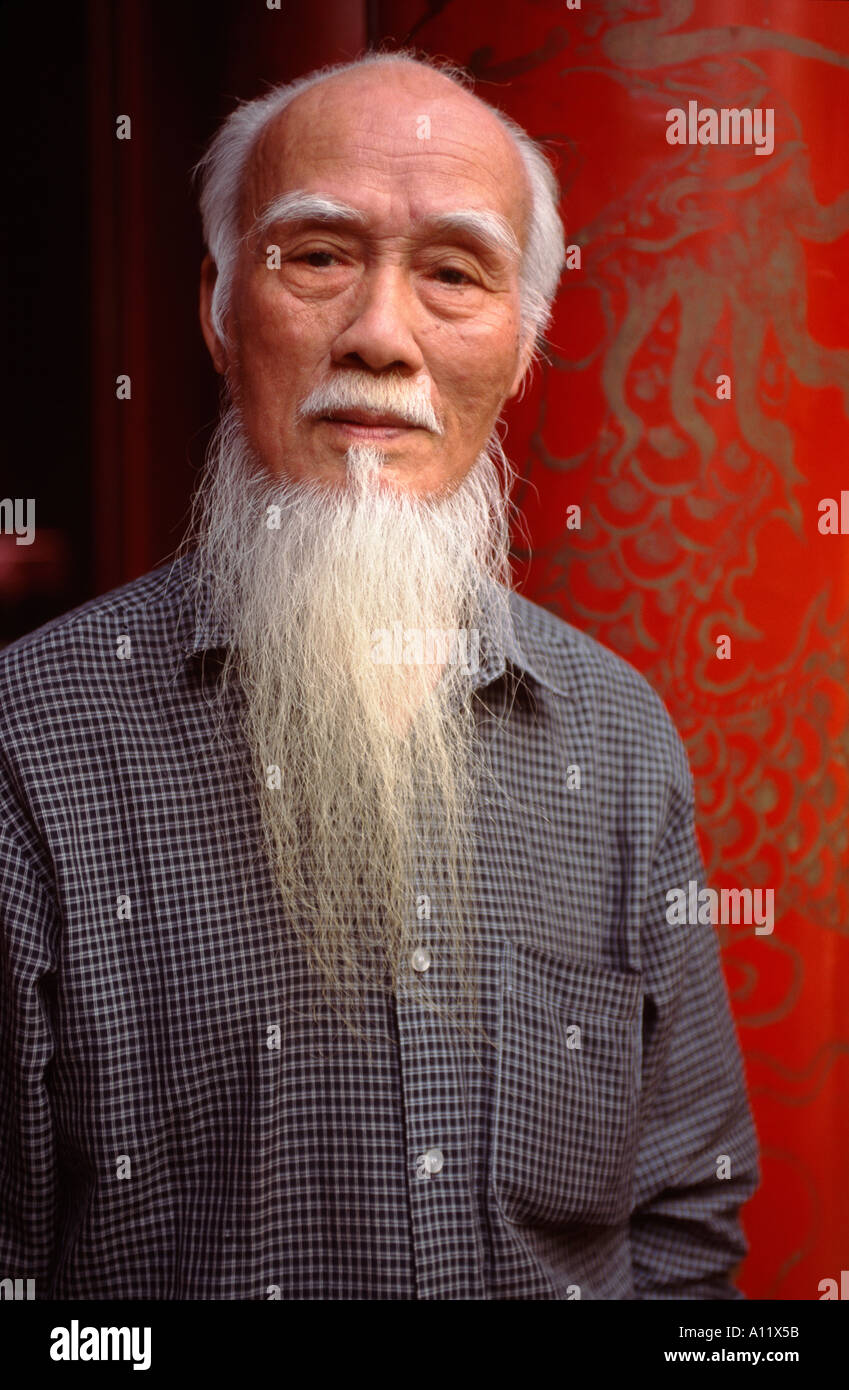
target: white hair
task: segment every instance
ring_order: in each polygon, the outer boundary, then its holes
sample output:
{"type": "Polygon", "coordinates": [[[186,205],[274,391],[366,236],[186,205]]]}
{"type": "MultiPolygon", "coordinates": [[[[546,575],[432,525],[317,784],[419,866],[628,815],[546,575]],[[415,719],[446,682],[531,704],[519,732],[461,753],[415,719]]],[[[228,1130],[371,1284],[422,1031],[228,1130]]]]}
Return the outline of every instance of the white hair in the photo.
{"type": "MultiPolygon", "coordinates": [[[[324,67],[287,84],[277,85],[263,96],[241,103],[225,120],[191,174],[200,180],[200,207],[205,242],[218,270],[211,308],[213,326],[220,342],[228,344],[225,322],[239,243],[239,204],[242,182],[252,149],[263,130],[301,92],[336,75],[371,65],[402,62],[438,72],[470,94],[469,76],[455,65],[419,57],[407,49],[396,52],[372,52],[352,61],[324,67]]],[[[522,332],[533,330],[538,348],[548,324],[565,258],[565,239],[558,208],[559,188],[547,154],[520,125],[496,108],[476,97],[495,117],[515,143],[531,189],[531,208],[527,242],[520,266],[520,292],[522,332]]]]}

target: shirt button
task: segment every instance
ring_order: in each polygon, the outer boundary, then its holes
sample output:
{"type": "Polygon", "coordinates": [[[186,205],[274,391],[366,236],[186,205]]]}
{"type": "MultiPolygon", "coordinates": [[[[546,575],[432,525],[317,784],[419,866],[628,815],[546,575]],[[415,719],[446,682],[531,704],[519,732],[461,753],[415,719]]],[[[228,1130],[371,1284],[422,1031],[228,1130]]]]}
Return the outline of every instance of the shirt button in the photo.
{"type": "Polygon", "coordinates": [[[411,963],[414,970],[420,973],[427,971],[430,967],[432,958],[429,951],[424,947],[418,947],[413,952],[411,958],[411,963]]]}
{"type": "Polygon", "coordinates": [[[442,1169],[444,1162],[444,1157],[442,1151],[438,1149],[431,1149],[424,1154],[424,1167],[428,1173],[437,1173],[442,1169]]]}

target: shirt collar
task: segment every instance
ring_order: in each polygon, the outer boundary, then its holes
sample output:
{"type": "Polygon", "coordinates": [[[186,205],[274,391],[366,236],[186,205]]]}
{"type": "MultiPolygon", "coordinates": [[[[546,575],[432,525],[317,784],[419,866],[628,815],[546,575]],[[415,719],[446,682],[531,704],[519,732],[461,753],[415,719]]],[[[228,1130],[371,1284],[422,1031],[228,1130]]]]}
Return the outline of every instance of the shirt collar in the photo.
{"type": "MultiPolygon", "coordinates": [[[[559,695],[569,696],[570,690],[562,658],[555,660],[563,645],[544,630],[545,624],[527,622],[527,601],[511,591],[509,600],[513,623],[502,627],[493,619],[481,635],[482,656],[475,684],[478,689],[488,686],[511,671],[516,676],[530,676],[533,681],[559,695]]],[[[182,592],[181,617],[181,648],[187,659],[212,650],[222,650],[231,644],[230,630],[212,614],[208,592],[204,591],[193,607],[186,583],[196,553],[192,552],[173,562],[171,576],[182,592]]],[[[491,613],[491,600],[485,597],[485,605],[491,613]]],[[[490,592],[500,587],[490,580],[490,592]]]]}
{"type": "MultiPolygon", "coordinates": [[[[495,621],[489,623],[481,639],[484,654],[476,686],[481,689],[510,672],[515,677],[530,676],[534,682],[559,695],[568,696],[570,691],[561,655],[560,660],[556,660],[558,651],[563,646],[552,635],[542,630],[547,624],[530,624],[527,620],[530,607],[527,601],[511,590],[509,601],[512,623],[502,626],[495,621]]],[[[503,587],[490,580],[490,586],[493,591],[503,587]]],[[[543,610],[538,610],[545,617],[549,617],[543,610]]]]}

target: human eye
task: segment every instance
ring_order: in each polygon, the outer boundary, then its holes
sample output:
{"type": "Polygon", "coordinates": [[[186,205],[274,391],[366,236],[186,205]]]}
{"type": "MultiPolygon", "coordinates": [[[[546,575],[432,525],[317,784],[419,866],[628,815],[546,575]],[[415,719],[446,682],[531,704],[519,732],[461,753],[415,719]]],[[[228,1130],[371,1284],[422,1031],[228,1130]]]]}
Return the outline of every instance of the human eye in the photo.
{"type": "Polygon", "coordinates": [[[330,268],[332,264],[338,263],[339,259],[335,252],[325,249],[310,248],[294,253],[292,259],[300,264],[304,264],[314,269],[321,269],[330,268]]]}
{"type": "Polygon", "coordinates": [[[472,276],[462,267],[454,265],[442,265],[435,269],[434,276],[440,283],[450,288],[462,288],[476,283],[472,276]]]}

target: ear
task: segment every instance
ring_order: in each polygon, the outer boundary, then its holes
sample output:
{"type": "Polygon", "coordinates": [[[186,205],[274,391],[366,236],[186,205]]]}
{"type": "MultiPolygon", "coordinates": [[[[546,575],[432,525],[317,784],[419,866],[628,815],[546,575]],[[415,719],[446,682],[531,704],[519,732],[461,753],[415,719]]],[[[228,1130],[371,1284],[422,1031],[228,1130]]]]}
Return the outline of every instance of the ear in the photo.
{"type": "Polygon", "coordinates": [[[536,332],[531,327],[521,345],[518,366],[506,399],[513,399],[519,392],[534,355],[536,332]]]}
{"type": "Polygon", "coordinates": [[[217,277],[217,269],[211,255],[207,253],[201,265],[199,305],[199,314],[202,333],[216,371],[223,376],[226,372],[228,363],[226,352],[214,329],[211,312],[213,293],[217,277]]]}

